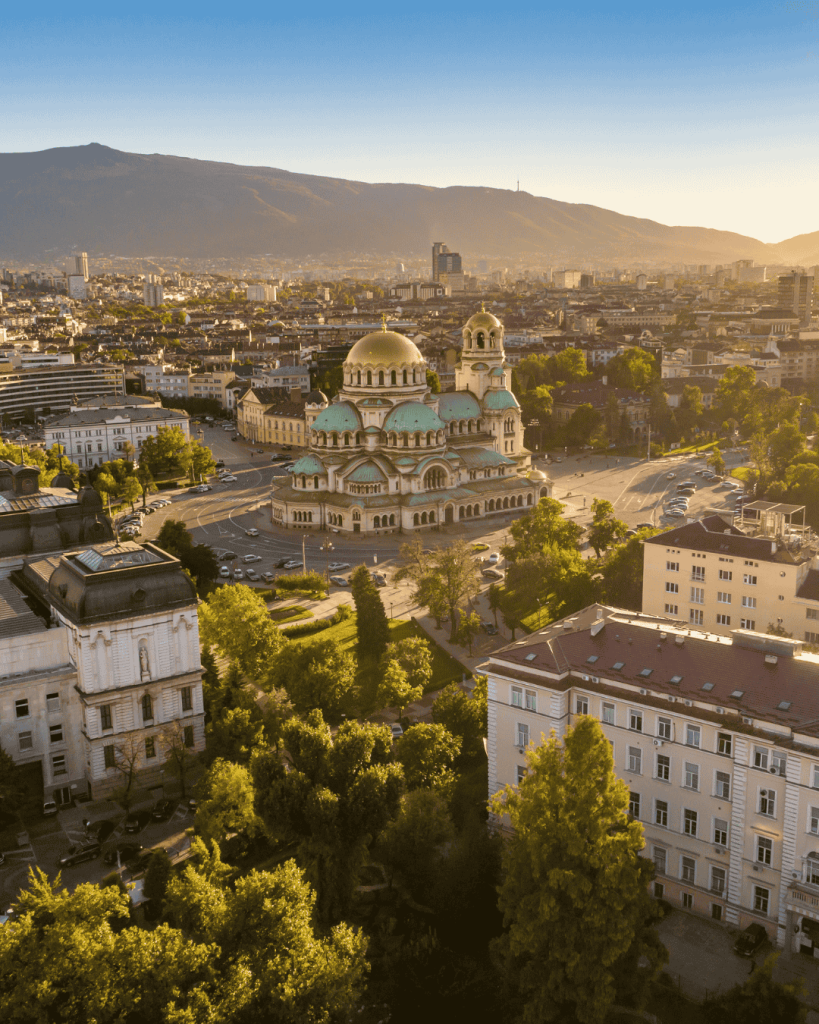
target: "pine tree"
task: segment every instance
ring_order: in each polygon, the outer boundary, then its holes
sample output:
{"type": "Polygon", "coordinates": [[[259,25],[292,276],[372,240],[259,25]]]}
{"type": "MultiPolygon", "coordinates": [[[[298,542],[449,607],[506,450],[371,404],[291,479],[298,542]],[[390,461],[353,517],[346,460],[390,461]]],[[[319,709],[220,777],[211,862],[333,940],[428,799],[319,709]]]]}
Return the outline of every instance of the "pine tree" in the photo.
{"type": "Polygon", "coordinates": [[[385,609],[379,593],[366,567],[362,564],[351,574],[350,581],[357,617],[358,659],[377,663],[383,656],[389,641],[389,624],[385,609]]]}

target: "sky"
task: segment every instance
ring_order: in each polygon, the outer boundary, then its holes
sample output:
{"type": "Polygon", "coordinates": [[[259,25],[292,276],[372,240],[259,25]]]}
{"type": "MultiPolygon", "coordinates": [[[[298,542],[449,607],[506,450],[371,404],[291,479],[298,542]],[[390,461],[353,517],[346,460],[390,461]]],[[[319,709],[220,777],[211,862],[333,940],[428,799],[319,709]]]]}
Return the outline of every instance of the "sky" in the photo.
{"type": "Polygon", "coordinates": [[[713,227],[773,242],[819,229],[819,0],[754,3],[568,3],[403,3],[311,4],[141,2],[120,13],[112,3],[15,4],[3,11],[2,30],[0,152],[22,152],[96,142],[129,152],[170,154],[365,181],[516,188],[566,202],[589,204],[670,224],[713,227]]]}

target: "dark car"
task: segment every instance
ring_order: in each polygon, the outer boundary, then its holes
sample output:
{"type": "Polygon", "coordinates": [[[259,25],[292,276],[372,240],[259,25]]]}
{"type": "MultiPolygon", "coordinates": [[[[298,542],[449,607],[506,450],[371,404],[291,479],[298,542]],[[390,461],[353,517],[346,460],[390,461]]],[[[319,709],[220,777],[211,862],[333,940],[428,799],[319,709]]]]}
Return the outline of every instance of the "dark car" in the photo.
{"type": "Polygon", "coordinates": [[[237,556],[235,552],[231,551],[225,551],[221,557],[221,560],[226,561],[235,560],[237,556]]]}
{"type": "Polygon", "coordinates": [[[113,821],[108,819],[104,819],[94,822],[84,822],[87,836],[91,839],[99,843],[105,842],[115,829],[117,824],[113,821]]]}
{"type": "Polygon", "coordinates": [[[482,575],[487,578],[498,581],[504,578],[503,572],[493,568],[487,568],[482,571],[482,575]]]}
{"type": "Polygon", "coordinates": [[[498,629],[493,623],[489,622],[482,622],[482,628],[484,632],[488,635],[493,636],[498,634],[498,629]]]}
{"type": "Polygon", "coordinates": [[[99,842],[88,842],[69,847],[67,854],[60,858],[59,863],[60,868],[73,866],[82,862],[94,859],[100,855],[101,851],[101,847],[99,842]]]}
{"type": "Polygon", "coordinates": [[[132,811],[127,817],[125,821],[124,829],[126,833],[134,834],[140,832],[148,823],[151,819],[152,815],[151,811],[147,810],[140,810],[138,811],[132,811]]]}
{"type": "Polygon", "coordinates": [[[169,819],[174,810],[174,803],[168,799],[160,799],[155,804],[152,810],[151,815],[152,819],[156,821],[165,821],[169,819]]]}
{"type": "Polygon", "coordinates": [[[117,853],[122,864],[126,864],[138,858],[145,848],[141,844],[128,842],[129,843],[121,843],[106,852],[104,859],[105,864],[110,865],[117,863],[117,853]]]}
{"type": "Polygon", "coordinates": [[[374,583],[379,587],[387,587],[387,582],[386,577],[379,573],[372,573],[371,575],[374,583]]]}
{"type": "Polygon", "coordinates": [[[275,568],[282,568],[291,561],[291,556],[286,556],[279,559],[275,564],[275,568]]]}
{"type": "Polygon", "coordinates": [[[751,957],[763,944],[768,938],[765,928],[760,923],[752,923],[745,928],[740,934],[734,946],[734,951],[741,956],[751,957]]]}
{"type": "Polygon", "coordinates": [[[225,466],[225,464],[224,460],[218,460],[215,465],[215,468],[221,468],[225,466]]]}

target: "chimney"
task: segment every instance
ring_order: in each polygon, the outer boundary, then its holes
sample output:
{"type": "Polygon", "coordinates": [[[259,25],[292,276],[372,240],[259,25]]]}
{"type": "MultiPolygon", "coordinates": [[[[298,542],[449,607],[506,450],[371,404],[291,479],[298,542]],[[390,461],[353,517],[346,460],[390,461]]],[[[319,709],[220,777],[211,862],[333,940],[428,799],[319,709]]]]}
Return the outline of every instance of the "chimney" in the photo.
{"type": "Polygon", "coordinates": [[[296,404],[303,404],[304,400],[302,391],[299,386],[289,388],[289,400],[296,404]]]}

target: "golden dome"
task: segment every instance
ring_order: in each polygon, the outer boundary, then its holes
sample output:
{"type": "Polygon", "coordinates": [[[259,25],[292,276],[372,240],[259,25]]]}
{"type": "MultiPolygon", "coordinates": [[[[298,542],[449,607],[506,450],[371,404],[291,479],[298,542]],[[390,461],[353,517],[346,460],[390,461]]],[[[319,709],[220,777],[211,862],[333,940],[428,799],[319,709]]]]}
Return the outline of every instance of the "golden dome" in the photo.
{"type": "Polygon", "coordinates": [[[396,332],[383,330],[368,334],[355,343],[346,357],[345,365],[393,366],[421,365],[424,361],[420,351],[411,340],[396,332]]]}
{"type": "Polygon", "coordinates": [[[485,312],[484,308],[479,312],[474,314],[467,322],[464,329],[471,331],[481,328],[489,330],[499,328],[502,326],[499,320],[493,314],[485,312]]]}

